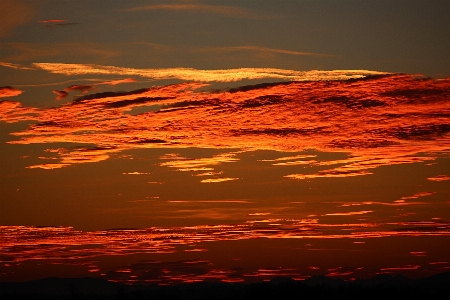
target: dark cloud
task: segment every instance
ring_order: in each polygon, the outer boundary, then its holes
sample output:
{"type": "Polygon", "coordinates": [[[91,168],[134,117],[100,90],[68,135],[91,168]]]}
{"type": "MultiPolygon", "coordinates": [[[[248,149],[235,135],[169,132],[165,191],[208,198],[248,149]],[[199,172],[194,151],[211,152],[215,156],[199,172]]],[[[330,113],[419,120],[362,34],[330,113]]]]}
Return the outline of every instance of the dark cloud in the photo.
{"type": "Polygon", "coordinates": [[[157,102],[162,100],[173,99],[173,96],[172,98],[164,97],[144,97],[140,98],[131,100],[126,100],[118,101],[107,104],[106,105],[107,107],[114,108],[118,108],[122,107],[131,106],[138,104],[144,104],[150,102],[157,102]]]}
{"type": "Polygon", "coordinates": [[[221,91],[225,91],[230,93],[245,92],[254,90],[263,89],[270,87],[286,85],[289,85],[295,82],[287,81],[289,82],[280,82],[264,83],[253,85],[247,85],[234,88],[230,88],[223,90],[219,90],[221,91]]]}
{"type": "Polygon", "coordinates": [[[89,100],[97,99],[114,97],[119,96],[127,96],[132,95],[141,94],[150,90],[149,88],[142,88],[144,89],[140,89],[127,92],[123,91],[117,92],[106,92],[91,94],[79,97],[73,100],[73,103],[77,103],[89,100]]]}
{"type": "Polygon", "coordinates": [[[61,100],[67,97],[68,96],[68,92],[67,92],[63,90],[62,91],[56,90],[51,91],[58,96],[57,97],[56,100],[61,100]]]}
{"type": "Polygon", "coordinates": [[[63,89],[68,92],[68,91],[72,91],[76,90],[82,92],[82,93],[86,93],[93,89],[94,87],[91,85],[73,85],[63,89]]]}

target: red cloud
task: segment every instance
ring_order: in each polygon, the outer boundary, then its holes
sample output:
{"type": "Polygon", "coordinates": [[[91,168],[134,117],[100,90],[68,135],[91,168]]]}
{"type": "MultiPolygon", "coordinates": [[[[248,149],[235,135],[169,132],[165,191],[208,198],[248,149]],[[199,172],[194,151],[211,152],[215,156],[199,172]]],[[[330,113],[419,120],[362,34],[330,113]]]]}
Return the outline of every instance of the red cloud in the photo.
{"type": "MultiPolygon", "coordinates": [[[[67,142],[96,144],[102,148],[60,154],[62,164],[104,160],[111,154],[134,148],[175,147],[186,147],[243,149],[247,151],[260,150],[297,151],[314,148],[320,151],[340,151],[350,153],[350,158],[334,161],[318,162],[307,157],[294,157],[278,162],[277,167],[304,164],[326,168],[311,174],[289,174],[287,178],[345,177],[371,174],[373,169],[381,166],[420,162],[435,159],[433,154],[450,148],[450,119],[443,111],[450,109],[450,80],[417,79],[406,75],[379,75],[365,79],[342,81],[318,81],[269,84],[243,87],[227,91],[218,92],[197,91],[207,85],[200,83],[187,83],[143,89],[130,92],[110,92],[88,95],[56,108],[35,109],[16,106],[1,118],[7,122],[32,119],[39,122],[20,132],[13,133],[21,138],[10,143],[22,144],[67,142]],[[144,113],[129,113],[140,107],[153,109],[144,113]],[[34,115],[24,114],[25,110],[32,111],[34,115]],[[429,153],[422,156],[416,153],[429,153]]],[[[211,167],[200,160],[190,167],[210,171],[211,167]]],[[[93,86],[75,85],[66,90],[89,91],[93,86]]],[[[187,168],[184,164],[194,162],[178,161],[172,167],[187,168]]]]}

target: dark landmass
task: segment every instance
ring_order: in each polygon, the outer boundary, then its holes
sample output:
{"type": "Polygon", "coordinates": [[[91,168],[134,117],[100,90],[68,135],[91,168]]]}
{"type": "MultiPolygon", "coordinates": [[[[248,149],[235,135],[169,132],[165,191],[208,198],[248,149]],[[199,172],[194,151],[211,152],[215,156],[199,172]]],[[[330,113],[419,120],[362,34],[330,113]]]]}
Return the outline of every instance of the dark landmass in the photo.
{"type": "Polygon", "coordinates": [[[417,299],[450,299],[450,271],[426,278],[412,280],[400,275],[393,276],[387,275],[379,275],[371,279],[360,279],[350,282],[323,276],[315,276],[302,281],[296,281],[286,277],[276,277],[269,282],[251,283],[217,283],[207,282],[175,285],[169,286],[147,285],[128,285],[111,282],[96,278],[50,278],[26,282],[0,282],[0,298],[5,300],[14,299],[46,299],[55,300],[59,299],[82,300],[86,299],[105,300],[113,299],[122,300],[143,299],[200,300],[231,299],[235,300],[246,299],[383,299],[402,299],[406,297],[417,299]]]}

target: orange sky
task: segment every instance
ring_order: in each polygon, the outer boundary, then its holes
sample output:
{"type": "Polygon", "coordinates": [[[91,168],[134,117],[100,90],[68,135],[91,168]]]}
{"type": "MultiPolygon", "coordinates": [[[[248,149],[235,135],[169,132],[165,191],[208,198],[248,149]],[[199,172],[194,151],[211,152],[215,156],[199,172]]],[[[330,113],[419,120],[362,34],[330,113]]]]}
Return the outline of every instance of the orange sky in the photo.
{"type": "Polygon", "coordinates": [[[0,0],[0,20],[0,239],[0,281],[21,281],[52,276],[68,277],[93,276],[121,282],[171,284],[203,281],[252,282],[286,275],[299,281],[315,274],[350,279],[385,273],[421,277],[449,270],[450,124],[449,33],[449,7],[445,1],[380,1],[267,1],[261,2],[224,0],[154,1],[50,1],[0,0]]]}

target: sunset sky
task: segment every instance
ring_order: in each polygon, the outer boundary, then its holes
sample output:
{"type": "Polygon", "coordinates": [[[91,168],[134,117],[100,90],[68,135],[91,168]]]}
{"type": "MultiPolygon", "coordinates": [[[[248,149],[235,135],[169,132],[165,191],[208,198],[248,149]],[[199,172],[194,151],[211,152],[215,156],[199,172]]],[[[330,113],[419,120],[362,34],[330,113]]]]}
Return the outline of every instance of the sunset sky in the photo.
{"type": "Polygon", "coordinates": [[[450,11],[449,0],[352,0],[217,0],[213,1],[87,0],[0,0],[0,281],[23,281],[48,277],[98,277],[118,282],[167,284],[204,281],[251,282],[286,276],[301,280],[317,274],[346,279],[369,278],[379,274],[402,274],[414,279],[450,270],[450,11]]]}

